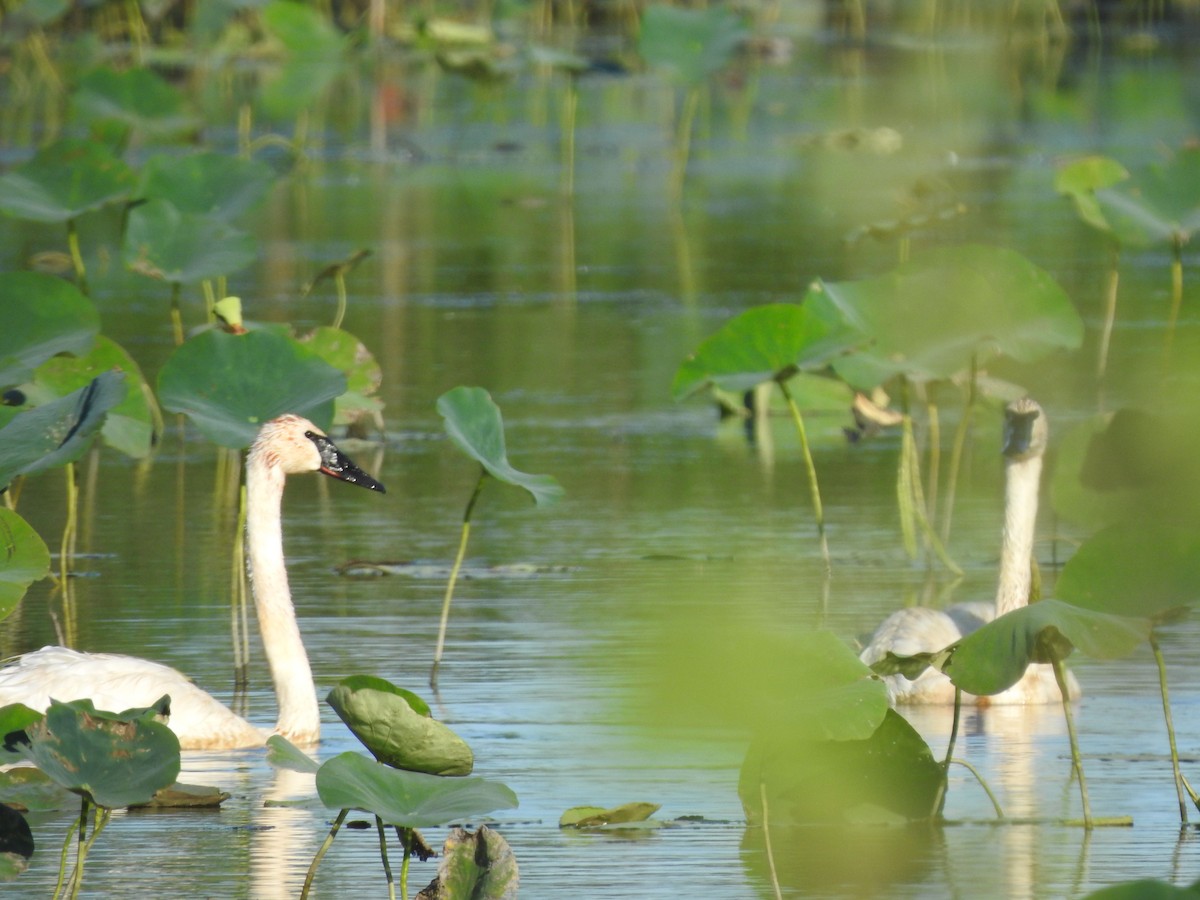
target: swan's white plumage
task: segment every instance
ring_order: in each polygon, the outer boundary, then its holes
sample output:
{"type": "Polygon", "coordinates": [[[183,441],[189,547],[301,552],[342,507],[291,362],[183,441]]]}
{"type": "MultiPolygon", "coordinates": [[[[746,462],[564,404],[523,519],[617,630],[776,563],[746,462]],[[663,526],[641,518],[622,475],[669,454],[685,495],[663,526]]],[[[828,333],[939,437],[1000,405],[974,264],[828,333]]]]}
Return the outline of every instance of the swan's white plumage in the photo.
{"type": "Polygon", "coordinates": [[[286,415],[264,424],[247,457],[247,556],[261,637],[270,667],[280,715],[273,731],[259,728],[235,714],[176,669],[132,656],[103,653],[85,653],[54,645],[20,656],[0,669],[0,706],[18,702],[39,710],[47,708],[51,699],[63,701],[90,698],[97,708],[115,711],[148,706],[167,693],[171,699],[169,724],[184,749],[231,749],[261,745],[271,733],[279,733],[299,744],[314,743],[319,737],[319,709],[309,664],[296,619],[286,575],[281,532],[281,501],[286,475],[319,471],[382,491],[381,487],[344,458],[311,422],[294,415],[286,415]]]}
{"type": "MultiPolygon", "coordinates": [[[[915,606],[895,611],[876,629],[859,657],[868,664],[881,660],[890,652],[900,656],[938,652],[997,617],[1028,603],[1031,589],[1032,550],[1036,523],[1042,461],[1049,435],[1044,410],[1028,397],[1006,407],[1006,423],[1017,417],[1033,423],[1027,446],[1006,449],[1005,521],[996,596],[994,602],[970,601],[939,610],[915,606]]],[[[884,677],[892,704],[953,704],[956,692],[948,678],[930,667],[913,681],[899,674],[884,677]]],[[[991,704],[1034,704],[1058,702],[1062,697],[1050,665],[1031,665],[1018,683],[1002,693],[981,698],[964,695],[964,701],[991,704]]],[[[1068,673],[1068,690],[1071,697],[1078,697],[1081,691],[1072,673],[1068,673]]]]}

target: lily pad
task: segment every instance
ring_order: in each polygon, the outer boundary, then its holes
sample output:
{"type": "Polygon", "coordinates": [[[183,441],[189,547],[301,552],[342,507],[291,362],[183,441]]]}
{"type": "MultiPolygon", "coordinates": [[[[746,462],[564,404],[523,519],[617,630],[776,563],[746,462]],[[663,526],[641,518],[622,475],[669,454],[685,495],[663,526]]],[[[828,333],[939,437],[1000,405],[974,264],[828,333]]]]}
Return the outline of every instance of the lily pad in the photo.
{"type": "Polygon", "coordinates": [[[820,369],[865,340],[862,334],[848,325],[835,309],[806,304],[769,304],[753,308],[731,319],[717,333],[705,340],[677,371],[672,387],[673,398],[680,400],[709,385],[739,395],[765,381],[789,378],[800,371],[820,369]]]}
{"type": "Polygon", "coordinates": [[[121,71],[101,67],[85,74],[72,98],[72,112],[75,117],[94,126],[116,126],[125,132],[133,131],[146,138],[164,138],[177,136],[194,128],[197,122],[186,108],[181,94],[158,74],[146,68],[132,68],[121,71]]]}
{"type": "Polygon", "coordinates": [[[329,364],[343,372],[347,385],[346,391],[336,398],[334,424],[349,425],[382,411],[383,401],[376,395],[382,383],[382,368],[366,347],[358,338],[346,331],[330,327],[320,327],[300,340],[329,364]]]}
{"type": "Polygon", "coordinates": [[[100,142],[70,138],[63,138],[39,150],[32,159],[0,177],[0,210],[15,218],[50,223],[64,223],[81,215],[124,200],[130,193],[134,179],[132,171],[100,142]]]}
{"type": "Polygon", "coordinates": [[[877,823],[930,818],[943,781],[943,772],[923,738],[895,711],[888,709],[878,728],[864,739],[839,741],[799,740],[764,737],[753,742],[739,774],[738,792],[750,822],[762,822],[762,792],[765,787],[771,824],[872,821],[877,823]]]}
{"type": "Polygon", "coordinates": [[[963,691],[977,696],[995,694],[1005,690],[1018,682],[1029,665],[1065,659],[1076,647],[1090,657],[1105,659],[1127,656],[1149,638],[1150,622],[1146,619],[1118,616],[1081,608],[1058,600],[1048,599],[1012,611],[984,625],[954,646],[941,670],[963,691]]]}
{"type": "Polygon", "coordinates": [[[1075,349],[1082,344],[1083,322],[1063,290],[1050,275],[1013,250],[970,244],[931,250],[882,277],[843,282],[818,282],[804,302],[840,313],[850,324],[871,339],[870,345],[853,354],[833,360],[834,370],[850,384],[865,391],[900,375],[915,381],[944,380],[970,368],[973,358],[981,365],[1000,355],[1025,363],[1034,362],[1056,351],[1075,349]]]}
{"type": "Polygon", "coordinates": [[[3,311],[3,325],[0,329],[0,388],[21,383],[31,376],[34,370],[47,359],[61,353],[83,354],[90,349],[99,331],[99,316],[93,304],[72,284],[54,276],[31,272],[0,272],[0,307],[3,311]]]}
{"type": "Polygon", "coordinates": [[[119,344],[100,334],[89,352],[73,357],[59,356],[48,360],[37,370],[33,382],[26,387],[30,401],[39,405],[72,392],[104,373],[116,371],[123,374],[127,389],[123,400],[109,410],[101,431],[102,437],[108,445],[133,458],[142,458],[149,454],[155,440],[154,424],[158,416],[154,397],[137,363],[119,344]]]}
{"type": "Polygon", "coordinates": [[[231,220],[261,202],[270,190],[274,176],[269,166],[257,161],[214,152],[203,152],[182,156],[168,154],[156,155],[145,161],[134,197],[167,200],[180,212],[205,216],[218,220],[231,220]]]}
{"type": "Polygon", "coordinates": [[[560,500],[564,492],[553,476],[528,474],[515,469],[508,461],[501,413],[488,392],[482,388],[459,386],[443,394],[437,401],[437,410],[443,417],[447,433],[455,444],[466,454],[480,463],[488,473],[502,482],[523,488],[531,494],[537,505],[550,505],[560,500]]]}
{"type": "Polygon", "coordinates": [[[516,795],[505,785],[477,777],[450,778],[393,768],[353,752],[345,752],[325,762],[316,773],[316,787],[321,800],[329,809],[356,809],[377,815],[386,823],[406,828],[431,827],[485,814],[498,809],[514,808],[519,804],[516,795]]]}
{"type": "Polygon", "coordinates": [[[745,34],[739,18],[722,5],[695,10],[655,2],[643,12],[637,50],[650,66],[666,71],[673,79],[686,86],[695,86],[727,65],[745,34]]]}
{"type": "Polygon", "coordinates": [[[299,342],[275,330],[263,329],[236,336],[215,330],[204,331],[177,348],[159,373],[159,398],[164,409],[186,414],[211,441],[230,448],[249,447],[262,423],[288,411],[307,417],[322,429],[328,428],[333,417],[334,399],[345,390],[345,377],[299,342]]]}
{"type": "Polygon", "coordinates": [[[266,742],[268,763],[276,768],[311,774],[315,774],[319,767],[318,763],[302,750],[280,735],[276,734],[269,737],[266,742]]]}
{"type": "Polygon", "coordinates": [[[253,237],[214,217],[181,211],[171,201],[156,199],[133,208],[129,214],[122,250],[122,258],[128,268],[143,275],[172,283],[191,283],[236,273],[257,259],[257,242],[253,237]]]}
{"type": "Polygon", "coordinates": [[[559,821],[559,827],[592,827],[645,821],[661,808],[661,804],[642,802],[633,802],[610,808],[586,806],[570,808],[563,813],[559,821]]]}
{"type": "Polygon", "coordinates": [[[1153,163],[1134,173],[1130,179],[1095,191],[1094,198],[1109,231],[1124,245],[1141,247],[1185,241],[1200,228],[1200,150],[1188,148],[1180,151],[1165,163],[1153,163]]]}
{"type": "Polygon", "coordinates": [[[52,701],[43,720],[25,729],[26,740],[21,746],[21,753],[56,782],[100,807],[115,809],[149,801],[157,791],[174,783],[180,770],[180,751],[178,739],[168,726],[157,720],[155,710],[124,716],[96,710],[89,699],[66,702],[52,701]]]}
{"type": "Polygon", "coordinates": [[[1095,196],[1097,190],[1108,188],[1130,177],[1128,170],[1114,159],[1101,156],[1089,156],[1072,162],[1057,171],[1055,175],[1055,190],[1072,199],[1081,218],[1092,227],[1112,234],[1111,228],[1095,196]]]}
{"type": "Polygon", "coordinates": [[[33,474],[75,461],[87,450],[93,437],[102,427],[108,411],[118,405],[125,396],[124,374],[110,371],[100,374],[82,388],[58,399],[32,409],[22,411],[0,430],[0,488],[7,486],[16,476],[33,474]]]}
{"type": "Polygon", "coordinates": [[[1067,602],[1090,609],[1126,616],[1145,616],[1157,621],[1169,620],[1200,600],[1200,532],[1159,523],[1116,524],[1090,537],[1067,563],[1056,584],[1056,595],[1067,602]]]}
{"type": "Polygon", "coordinates": [[[505,839],[495,830],[483,824],[473,833],[460,828],[453,829],[446,838],[435,882],[417,895],[417,900],[425,898],[470,898],[474,900],[514,900],[518,896],[519,876],[516,858],[505,839]]]}
{"type": "MultiPolygon", "coordinates": [[[[78,797],[54,781],[37,767],[26,765],[17,765],[0,772],[0,805],[7,805],[32,812],[47,812],[65,810],[78,810],[78,797]]],[[[19,755],[13,754],[14,762],[22,760],[19,755]]],[[[42,714],[37,714],[37,720],[42,718],[42,714]]]]}
{"type": "MultiPolygon", "coordinates": [[[[24,596],[31,584],[49,575],[50,557],[46,544],[33,528],[18,513],[0,506],[0,620],[8,616],[24,596]]],[[[7,732],[0,730],[0,738],[7,732]]],[[[7,724],[6,720],[0,720],[0,724],[7,724]]]]}
{"type": "Polygon", "coordinates": [[[470,774],[474,763],[473,754],[466,742],[444,725],[432,718],[427,704],[416,695],[377,677],[359,675],[343,679],[326,698],[342,720],[380,762],[402,769],[436,775],[462,776],[470,774]]]}

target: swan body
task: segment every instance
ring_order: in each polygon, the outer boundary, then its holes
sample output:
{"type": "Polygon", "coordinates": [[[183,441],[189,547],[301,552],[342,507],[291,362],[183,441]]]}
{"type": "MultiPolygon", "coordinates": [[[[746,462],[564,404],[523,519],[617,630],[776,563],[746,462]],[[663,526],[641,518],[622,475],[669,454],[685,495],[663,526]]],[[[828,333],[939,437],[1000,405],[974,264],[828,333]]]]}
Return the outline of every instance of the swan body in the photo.
{"type": "Polygon", "coordinates": [[[288,584],[282,544],[281,503],[286,475],[317,471],[343,481],[383,492],[384,487],[356,466],[311,422],[296,415],[284,415],[263,425],[247,456],[247,563],[259,626],[280,711],[274,730],[263,730],[237,715],[174,668],[136,657],[105,653],[86,653],[58,646],[45,647],[19,657],[0,669],[0,706],[18,702],[43,711],[51,700],[92,699],[97,708],[115,711],[148,706],[168,693],[171,701],[168,724],[177,735],[182,749],[232,749],[262,745],[270,734],[278,733],[301,745],[319,740],[319,709],[309,663],[298,626],[288,584]]]}
{"type": "MultiPolygon", "coordinates": [[[[1031,398],[1023,398],[1006,406],[1003,451],[1005,458],[1005,519],[997,589],[994,602],[969,601],[940,610],[914,606],[894,612],[878,627],[859,657],[869,665],[891,653],[901,656],[940,651],[1001,615],[1027,604],[1030,597],[1032,556],[1043,457],[1048,440],[1048,427],[1043,409],[1031,398]]],[[[1030,665],[1019,682],[1000,694],[980,697],[965,695],[963,700],[981,705],[1004,704],[1037,704],[1059,702],[1061,695],[1050,665],[1030,665]]],[[[892,704],[953,704],[955,697],[955,687],[945,675],[929,667],[915,681],[899,674],[883,677],[892,704]]],[[[1068,692],[1073,699],[1081,693],[1073,674],[1068,673],[1068,692]]]]}

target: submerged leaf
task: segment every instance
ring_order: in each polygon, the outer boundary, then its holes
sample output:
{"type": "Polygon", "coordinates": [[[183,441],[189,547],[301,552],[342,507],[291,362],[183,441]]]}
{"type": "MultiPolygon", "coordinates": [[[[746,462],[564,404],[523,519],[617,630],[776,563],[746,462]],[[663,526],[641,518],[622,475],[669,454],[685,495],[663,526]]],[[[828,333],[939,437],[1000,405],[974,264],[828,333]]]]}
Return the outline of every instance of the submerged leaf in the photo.
{"type": "Polygon", "coordinates": [[[570,808],[563,813],[559,821],[559,827],[592,827],[645,821],[661,808],[661,804],[642,802],[633,802],[610,808],[584,806],[570,808]]]}

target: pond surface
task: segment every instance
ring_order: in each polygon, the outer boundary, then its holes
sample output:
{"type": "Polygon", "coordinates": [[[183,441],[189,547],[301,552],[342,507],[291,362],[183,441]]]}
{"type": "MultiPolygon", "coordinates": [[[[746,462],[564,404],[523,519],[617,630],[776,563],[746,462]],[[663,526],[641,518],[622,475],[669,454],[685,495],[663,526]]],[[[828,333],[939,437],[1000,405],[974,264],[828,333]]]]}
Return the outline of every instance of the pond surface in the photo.
{"type": "MultiPolygon", "coordinates": [[[[779,630],[825,625],[851,641],[902,604],[992,597],[1001,518],[997,416],[981,414],[960,489],[950,550],[967,573],[959,584],[904,556],[895,519],[896,438],[847,445],[842,414],[812,420],[834,571],[826,612],[805,476],[790,423],[781,419],[753,442],[703,402],[671,403],[670,380],[682,358],[731,315],[755,303],[796,299],[813,278],[863,277],[895,264],[895,243],[842,241],[855,227],[896,217],[917,184],[948,193],[962,213],[915,236],[914,247],[971,239],[1014,247],[1058,277],[1089,324],[1084,350],[1032,367],[1005,363],[994,373],[1025,386],[1046,406],[1056,435],[1098,408],[1094,361],[1106,249],[1052,190],[1054,164],[1073,153],[1104,152],[1134,166],[1195,133],[1196,43],[1168,36],[1154,53],[1073,46],[1054,59],[977,34],[916,46],[894,35],[857,49],[793,25],[791,57],[754,67],[755,94],[731,83],[707,93],[683,200],[677,205],[666,190],[673,92],[643,75],[581,78],[574,203],[559,197],[558,80],[481,87],[451,76],[386,69],[416,111],[367,134],[369,80],[345,110],[331,102],[318,153],[280,183],[248,227],[264,242],[261,263],[230,281],[252,319],[310,326],[333,318],[330,292],[299,299],[300,288],[324,263],[366,246],[374,253],[351,277],[347,327],[382,363],[387,443],[351,447],[356,460],[388,485],[385,497],[294,478],[284,508],[291,583],[320,694],[348,674],[375,674],[425,695],[445,580],[476,471],[444,438],[433,402],[456,383],[488,387],[503,411],[515,466],[556,476],[568,492],[559,506],[536,510],[520,492],[489,486],[475,514],[466,577],[456,592],[437,707],[476,752],[476,773],[508,783],[522,803],[497,819],[521,866],[521,897],[771,897],[760,831],[746,828],[735,786],[745,744],[740,734],[686,734],[661,727],[638,703],[664,623],[698,608],[734,608],[779,630]],[[701,817],[647,832],[573,834],[556,826],[567,807],[660,802],[658,818],[701,817]],[[822,142],[822,136],[888,127],[903,139],[895,154],[822,142]],[[404,576],[347,577],[336,568],[351,559],[422,564],[404,576]],[[536,574],[487,569],[516,563],[545,568],[536,574]]],[[[957,751],[987,777],[1007,813],[1028,824],[993,825],[991,803],[964,769],[954,768],[943,828],[778,830],[771,836],[785,896],[1064,897],[1140,876],[1189,882],[1200,875],[1196,835],[1180,828],[1153,663],[1147,650],[1117,663],[1072,659],[1085,695],[1076,712],[1095,814],[1133,817],[1134,826],[1085,831],[1043,821],[1080,815],[1061,709],[971,711],[957,751]]],[[[233,694],[227,597],[233,525],[214,449],[174,421],[151,466],[103,451],[83,463],[84,507],[74,621],[76,647],[142,655],[180,668],[224,700],[233,694]]],[[[93,897],[145,889],[164,897],[295,897],[332,817],[314,804],[264,808],[263,799],[313,798],[306,778],[270,769],[262,752],[186,754],[181,780],[219,786],[233,795],[220,812],[119,813],[89,858],[86,887],[93,897]]],[[[1163,257],[1149,252],[1127,257],[1105,402],[1113,406],[1156,377],[1168,285],[1163,257]]],[[[166,289],[105,266],[104,228],[81,223],[105,333],[129,347],[152,378],[171,349],[166,289]]],[[[1186,621],[1164,633],[1179,745],[1191,771],[1200,757],[1200,628],[1186,621]]],[[[384,893],[373,830],[341,833],[315,881],[321,897],[384,893]]],[[[64,621],[59,597],[38,585],[0,629],[3,656],[50,644],[64,621]]],[[[36,818],[33,866],[4,896],[49,896],[68,814],[36,818]]],[[[52,473],[26,486],[19,510],[47,537],[62,528],[63,486],[52,473]]],[[[1084,530],[1058,520],[1044,503],[1037,553],[1049,582],[1084,530]]],[[[0,264],[9,269],[56,240],[51,230],[3,223],[0,264]]],[[[270,725],[275,703],[257,646],[245,705],[252,720],[270,725]]],[[[910,717],[940,755],[949,726],[949,711],[924,709],[910,717]]],[[[359,746],[328,709],[321,758],[359,746]]],[[[1185,304],[1177,345],[1189,348],[1200,333],[1195,304],[1185,304]]],[[[413,864],[410,891],[432,879],[434,863],[413,864]]],[[[184,297],[188,324],[200,324],[198,294],[184,297]]],[[[234,138],[214,126],[213,144],[234,138]]]]}

